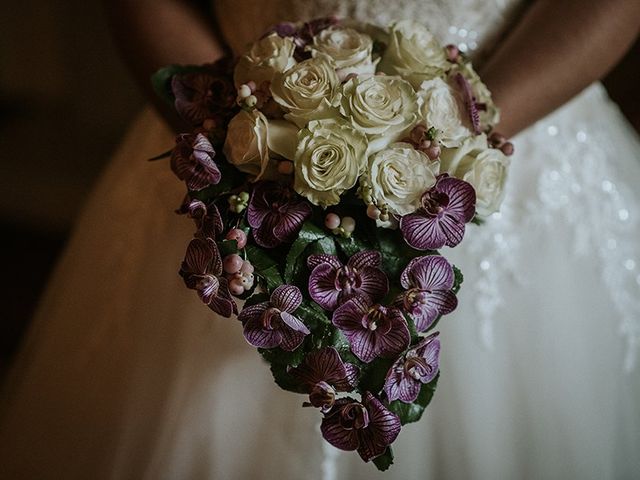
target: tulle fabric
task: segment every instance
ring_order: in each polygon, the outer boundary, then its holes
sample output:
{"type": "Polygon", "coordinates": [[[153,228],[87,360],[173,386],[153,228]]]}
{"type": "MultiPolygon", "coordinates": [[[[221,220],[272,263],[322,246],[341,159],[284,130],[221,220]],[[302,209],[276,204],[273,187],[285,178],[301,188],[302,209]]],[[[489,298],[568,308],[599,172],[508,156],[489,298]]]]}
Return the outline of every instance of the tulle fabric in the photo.
{"type": "MultiPolygon", "coordinates": [[[[441,321],[441,380],[432,404],[421,422],[404,427],[394,447],[397,462],[387,474],[378,474],[372,464],[363,464],[355,452],[338,452],[320,439],[318,411],[300,407],[304,397],[280,391],[273,383],[267,366],[244,340],[237,320],[216,317],[184,285],[176,273],[193,230],[192,222],[173,213],[185,192],[164,161],[144,161],[173,145],[173,137],[150,109],[140,114],[88,202],[54,276],[3,393],[0,415],[0,462],[4,478],[125,479],[211,479],[539,478],[615,479],[640,476],[640,374],[633,367],[633,345],[638,343],[640,246],[640,194],[632,189],[640,183],[640,143],[600,85],[594,85],[560,110],[519,135],[503,210],[481,227],[470,227],[461,246],[442,252],[466,273],[458,310],[441,321]]],[[[415,13],[423,2],[411,2],[415,13]]]]}

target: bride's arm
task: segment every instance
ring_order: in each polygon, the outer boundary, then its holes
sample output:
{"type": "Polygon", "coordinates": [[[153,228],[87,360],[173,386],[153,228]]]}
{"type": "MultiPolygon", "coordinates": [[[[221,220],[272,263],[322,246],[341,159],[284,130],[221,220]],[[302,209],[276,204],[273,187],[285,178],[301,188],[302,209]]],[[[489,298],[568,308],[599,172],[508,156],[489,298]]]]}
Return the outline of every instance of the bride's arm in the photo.
{"type": "Polygon", "coordinates": [[[174,112],[163,104],[151,90],[150,75],[161,67],[174,63],[185,64],[198,64],[215,61],[225,53],[221,41],[217,38],[211,16],[197,7],[198,2],[186,0],[104,0],[105,10],[109,18],[114,36],[124,58],[137,80],[140,86],[172,125],[183,128],[174,112]]]}
{"type": "Polygon", "coordinates": [[[530,9],[482,69],[483,79],[492,91],[495,102],[501,109],[502,118],[497,130],[508,136],[513,135],[561,105],[593,82],[603,77],[615,64],[630,46],[637,35],[640,27],[640,1],[636,0],[539,0],[530,9]]]}

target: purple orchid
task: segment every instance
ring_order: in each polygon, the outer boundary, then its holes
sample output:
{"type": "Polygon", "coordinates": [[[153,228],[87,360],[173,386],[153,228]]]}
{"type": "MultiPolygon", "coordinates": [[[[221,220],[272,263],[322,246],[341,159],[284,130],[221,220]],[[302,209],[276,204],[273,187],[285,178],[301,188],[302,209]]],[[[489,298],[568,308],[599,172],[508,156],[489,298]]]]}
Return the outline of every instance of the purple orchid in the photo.
{"type": "Polygon", "coordinates": [[[400,221],[400,228],[405,240],[410,246],[419,250],[438,249],[445,245],[453,248],[462,240],[465,230],[465,224],[474,217],[476,197],[474,188],[467,182],[442,174],[433,187],[422,195],[421,206],[416,212],[403,216],[400,221]]]}
{"type": "Polygon", "coordinates": [[[310,332],[301,320],[292,315],[302,302],[302,295],[298,287],[287,285],[281,285],[274,290],[269,301],[246,307],[242,310],[238,318],[244,326],[244,336],[248,343],[255,347],[269,349],[278,346],[287,351],[292,351],[296,349],[310,332]]]}
{"type": "Polygon", "coordinates": [[[184,213],[194,220],[198,229],[196,236],[204,238],[210,238],[214,239],[221,234],[224,228],[223,222],[218,209],[214,203],[210,203],[208,206],[202,201],[195,199],[189,199],[188,196],[183,205],[178,211],[178,213],[184,213]]]}
{"type": "Polygon", "coordinates": [[[454,283],[454,274],[453,269],[447,260],[441,256],[434,255],[413,258],[402,273],[400,279],[402,287],[408,289],[397,298],[396,303],[414,320],[417,332],[424,332],[431,326],[438,316],[450,313],[457,307],[457,297],[451,290],[454,283]]]}
{"type": "Polygon", "coordinates": [[[312,42],[314,37],[323,30],[339,23],[339,19],[333,16],[315,19],[305,23],[299,28],[297,24],[289,22],[283,22],[276,25],[264,36],[266,36],[273,32],[277,33],[280,37],[289,37],[294,43],[296,47],[294,57],[299,61],[312,57],[310,53],[305,47],[312,42]]]}
{"type": "Polygon", "coordinates": [[[191,134],[182,134],[176,137],[176,145],[173,150],[171,156],[171,167],[173,171],[179,179],[186,181],[189,190],[201,190],[211,185],[217,184],[221,178],[221,173],[213,159],[215,155],[214,149],[207,137],[200,133],[195,135],[191,134]]]}
{"type": "Polygon", "coordinates": [[[174,75],[171,81],[171,87],[175,100],[174,104],[177,111],[184,119],[196,126],[201,125],[205,119],[212,119],[222,125],[233,115],[237,93],[232,82],[233,67],[228,60],[207,66],[208,70],[174,75]]]}
{"type": "Polygon", "coordinates": [[[387,276],[380,269],[381,255],[379,251],[365,251],[357,253],[350,258],[346,266],[335,256],[324,254],[310,256],[306,262],[312,271],[309,280],[309,292],[312,299],[327,311],[332,311],[355,295],[361,294],[375,302],[385,296],[389,289],[387,276]]]}
{"type": "Polygon", "coordinates": [[[310,217],[312,209],[310,204],[295,193],[290,187],[274,182],[257,182],[255,186],[249,204],[247,212],[247,220],[252,229],[253,236],[257,244],[266,248],[273,248],[282,243],[287,243],[293,241],[305,220],[310,217]]]}
{"type": "Polygon", "coordinates": [[[179,273],[183,278],[185,283],[188,288],[196,290],[200,298],[210,309],[224,317],[229,317],[233,314],[237,314],[237,306],[230,294],[227,279],[222,276],[223,268],[221,257],[215,242],[210,238],[205,239],[195,238],[189,244],[179,273]]]}
{"type": "Polygon", "coordinates": [[[309,394],[309,403],[304,405],[320,408],[323,413],[328,412],[334,404],[336,392],[348,392],[354,389],[359,373],[359,368],[352,364],[343,362],[337,350],[331,346],[308,353],[305,357],[302,364],[288,371],[291,375],[303,384],[304,391],[309,394]]]}
{"type": "Polygon", "coordinates": [[[468,120],[473,130],[476,135],[481,133],[478,104],[476,98],[473,94],[472,88],[470,82],[460,73],[456,73],[454,77],[454,81],[460,93],[467,114],[468,120]]]}
{"type": "Polygon", "coordinates": [[[350,451],[357,450],[362,459],[367,462],[383,454],[387,448],[397,437],[402,427],[398,416],[389,410],[369,392],[365,392],[361,403],[349,397],[336,400],[332,409],[326,413],[321,424],[321,432],[326,441],[338,449],[350,451]]]}
{"type": "Polygon", "coordinates": [[[439,333],[437,332],[420,341],[416,346],[394,362],[387,375],[384,386],[384,390],[389,401],[399,400],[405,403],[412,403],[417,399],[422,385],[431,382],[437,375],[439,363],[440,342],[438,338],[439,333]]]}
{"type": "Polygon", "coordinates": [[[363,362],[368,363],[378,357],[393,357],[401,353],[410,345],[410,335],[406,321],[401,311],[397,308],[384,306],[377,304],[373,305],[367,297],[355,296],[341,306],[334,312],[332,320],[333,324],[342,331],[348,340],[352,351],[363,362]]]}

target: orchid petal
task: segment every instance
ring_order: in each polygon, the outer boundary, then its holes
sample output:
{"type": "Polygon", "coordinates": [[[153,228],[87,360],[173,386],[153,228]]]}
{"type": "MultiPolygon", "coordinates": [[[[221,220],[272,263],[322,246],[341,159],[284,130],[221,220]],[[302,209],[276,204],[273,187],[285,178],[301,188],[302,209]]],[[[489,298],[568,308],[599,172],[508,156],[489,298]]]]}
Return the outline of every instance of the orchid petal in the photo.
{"type": "Polygon", "coordinates": [[[298,287],[289,285],[281,285],[275,289],[271,295],[270,300],[272,305],[280,310],[292,313],[301,305],[303,299],[302,294],[298,287]]]}

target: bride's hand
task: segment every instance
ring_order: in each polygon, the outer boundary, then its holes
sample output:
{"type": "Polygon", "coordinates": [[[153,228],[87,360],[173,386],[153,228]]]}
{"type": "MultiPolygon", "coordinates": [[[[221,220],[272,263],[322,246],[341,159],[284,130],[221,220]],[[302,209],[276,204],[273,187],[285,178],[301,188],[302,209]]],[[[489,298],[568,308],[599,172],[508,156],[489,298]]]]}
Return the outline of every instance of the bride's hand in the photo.
{"type": "Polygon", "coordinates": [[[198,2],[187,0],[102,0],[112,28],[113,34],[125,60],[141,87],[167,120],[177,131],[185,131],[189,128],[174,112],[158,99],[151,88],[150,75],[161,67],[172,64],[200,64],[215,61],[224,54],[223,44],[216,35],[214,24],[208,11],[198,8],[198,2]]]}
{"type": "Polygon", "coordinates": [[[501,122],[497,129],[508,136],[513,135],[557,108],[593,82],[603,77],[617,62],[632,44],[640,27],[640,0],[588,0],[539,0],[529,9],[482,69],[482,77],[492,91],[495,102],[502,111],[501,122]]]}

